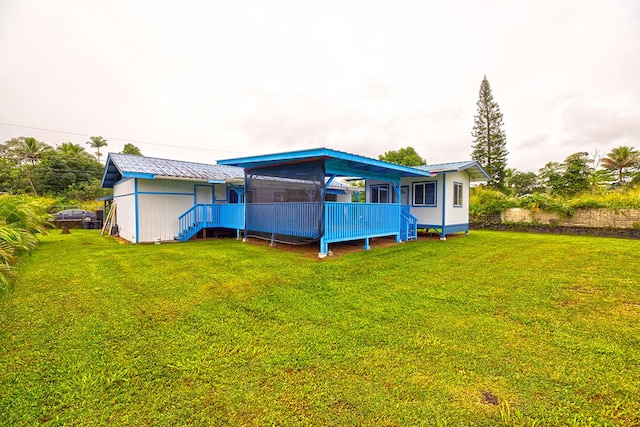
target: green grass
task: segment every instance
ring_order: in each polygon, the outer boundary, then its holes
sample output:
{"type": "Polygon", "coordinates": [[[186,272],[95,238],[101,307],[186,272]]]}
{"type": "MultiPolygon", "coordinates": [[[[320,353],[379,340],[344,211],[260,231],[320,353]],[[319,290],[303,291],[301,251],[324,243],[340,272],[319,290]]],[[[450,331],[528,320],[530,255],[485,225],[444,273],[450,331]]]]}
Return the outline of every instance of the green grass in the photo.
{"type": "Polygon", "coordinates": [[[0,425],[406,425],[475,426],[640,425],[640,271],[637,241],[518,233],[479,232],[446,241],[419,241],[319,261],[276,249],[228,240],[156,245],[125,245],[98,236],[95,230],[73,230],[70,236],[52,232],[33,255],[20,258],[16,283],[0,299],[0,425]]]}

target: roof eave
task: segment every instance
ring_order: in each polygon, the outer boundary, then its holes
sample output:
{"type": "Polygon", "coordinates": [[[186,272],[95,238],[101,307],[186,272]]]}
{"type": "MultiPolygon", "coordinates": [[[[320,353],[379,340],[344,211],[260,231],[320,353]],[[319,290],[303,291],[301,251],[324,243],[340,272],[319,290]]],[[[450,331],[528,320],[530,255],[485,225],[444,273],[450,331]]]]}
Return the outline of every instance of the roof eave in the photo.
{"type": "Polygon", "coordinates": [[[252,168],[276,165],[296,161],[309,161],[320,158],[327,160],[332,159],[342,160],[351,164],[351,170],[350,174],[345,171],[343,176],[354,176],[353,171],[361,171],[363,178],[372,171],[377,175],[384,174],[388,172],[400,176],[429,176],[429,173],[410,167],[390,163],[361,156],[324,148],[312,149],[290,152],[231,159],[218,160],[217,164],[241,167],[249,169],[252,168]]]}

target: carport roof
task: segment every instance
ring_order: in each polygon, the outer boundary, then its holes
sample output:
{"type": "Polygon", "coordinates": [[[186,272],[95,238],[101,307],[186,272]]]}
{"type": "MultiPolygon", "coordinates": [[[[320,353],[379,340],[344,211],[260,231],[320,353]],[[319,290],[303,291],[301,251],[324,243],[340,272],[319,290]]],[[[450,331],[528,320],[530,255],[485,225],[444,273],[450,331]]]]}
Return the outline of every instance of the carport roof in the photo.
{"type": "Polygon", "coordinates": [[[269,166],[282,165],[320,160],[324,160],[326,173],[342,176],[377,179],[389,176],[396,178],[402,177],[431,176],[430,171],[390,163],[340,151],[324,148],[311,149],[281,153],[253,156],[231,159],[219,160],[218,165],[230,165],[249,169],[269,166]]]}
{"type": "Polygon", "coordinates": [[[242,168],[232,166],[207,164],[183,161],[114,153],[109,153],[102,180],[102,188],[113,188],[114,183],[124,178],[144,178],[148,179],[169,178],[182,179],[213,183],[220,183],[244,179],[244,172],[242,168]]]}

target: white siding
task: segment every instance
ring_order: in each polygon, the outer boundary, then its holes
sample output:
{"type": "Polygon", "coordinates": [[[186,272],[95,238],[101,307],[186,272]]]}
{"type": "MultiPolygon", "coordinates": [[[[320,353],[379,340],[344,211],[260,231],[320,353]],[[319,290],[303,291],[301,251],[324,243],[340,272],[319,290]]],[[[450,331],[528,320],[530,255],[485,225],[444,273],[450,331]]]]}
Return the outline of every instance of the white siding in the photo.
{"type": "Polygon", "coordinates": [[[195,187],[196,195],[196,204],[213,204],[213,193],[214,189],[212,185],[197,184],[195,187]]]}
{"type": "Polygon", "coordinates": [[[113,202],[116,207],[116,223],[119,229],[120,236],[128,241],[135,242],[136,240],[135,207],[135,197],[134,193],[135,189],[134,179],[125,179],[114,184],[114,198],[113,202]]]}
{"type": "Polygon", "coordinates": [[[468,175],[462,171],[457,173],[451,173],[446,175],[446,225],[450,225],[467,224],[469,221],[469,203],[470,181],[468,175]],[[462,207],[454,207],[454,182],[462,183],[463,192],[462,197],[462,207]]]}
{"type": "Polygon", "coordinates": [[[150,180],[138,179],[138,242],[151,242],[158,238],[165,241],[172,240],[178,235],[178,217],[194,205],[194,195],[195,187],[194,182],[184,181],[158,180],[150,180]]]}
{"type": "Polygon", "coordinates": [[[337,194],[336,197],[337,200],[335,201],[345,203],[352,202],[352,196],[353,192],[350,190],[345,190],[345,194],[337,194]]]}
{"type": "Polygon", "coordinates": [[[445,178],[442,174],[432,178],[406,178],[402,180],[402,185],[408,185],[411,205],[411,213],[418,219],[418,223],[422,225],[442,225],[443,219],[443,195],[444,197],[446,225],[453,225],[468,224],[469,220],[469,190],[470,180],[468,175],[464,172],[457,173],[447,173],[445,178]],[[437,181],[436,207],[417,206],[413,205],[414,183],[434,181],[437,181]],[[461,207],[454,207],[454,182],[462,183],[463,187],[463,203],[461,207]],[[446,188],[442,189],[444,181],[446,188]]]}
{"type": "Polygon", "coordinates": [[[194,187],[195,183],[192,181],[175,180],[161,179],[152,180],[144,179],[138,179],[138,192],[140,192],[185,193],[191,194],[193,199],[194,187]]]}
{"type": "Polygon", "coordinates": [[[173,194],[169,195],[155,194],[139,194],[138,197],[139,242],[151,242],[158,238],[164,241],[173,240],[178,234],[178,217],[193,206],[193,195],[177,195],[173,194]]]}
{"type": "Polygon", "coordinates": [[[227,202],[227,186],[223,184],[218,184],[220,185],[215,185],[215,200],[220,203],[225,202],[227,202]]]}
{"type": "Polygon", "coordinates": [[[411,214],[417,218],[420,225],[442,225],[442,208],[443,192],[442,187],[443,177],[440,175],[432,178],[428,177],[420,178],[403,178],[400,185],[408,186],[410,210],[411,214]],[[435,182],[436,182],[436,206],[414,206],[414,183],[435,182]]]}
{"type": "Polygon", "coordinates": [[[212,203],[214,190],[216,200],[226,200],[226,186],[201,183],[196,183],[192,181],[168,180],[128,179],[114,184],[114,201],[117,206],[117,223],[120,229],[121,237],[132,242],[147,243],[159,238],[164,241],[174,240],[178,233],[178,217],[193,206],[196,199],[198,203],[212,203]],[[136,236],[136,220],[138,234],[136,236]],[[137,180],[137,192],[135,182],[137,180]]]}

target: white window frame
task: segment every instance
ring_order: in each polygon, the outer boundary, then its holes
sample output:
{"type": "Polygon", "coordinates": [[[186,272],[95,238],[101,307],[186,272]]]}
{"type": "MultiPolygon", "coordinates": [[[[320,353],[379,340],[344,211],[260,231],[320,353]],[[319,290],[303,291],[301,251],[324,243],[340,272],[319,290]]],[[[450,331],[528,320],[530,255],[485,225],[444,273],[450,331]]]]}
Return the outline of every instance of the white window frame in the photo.
{"type": "Polygon", "coordinates": [[[413,183],[412,188],[412,196],[411,201],[413,206],[436,207],[437,205],[437,181],[426,181],[422,182],[417,182],[413,183]],[[428,186],[433,186],[433,203],[427,203],[426,196],[427,192],[426,190],[428,186]],[[422,196],[421,200],[416,200],[416,187],[422,187],[422,196]]]}
{"type": "Polygon", "coordinates": [[[453,185],[453,206],[456,207],[462,207],[464,202],[463,199],[463,183],[459,182],[454,182],[453,185]]]}

